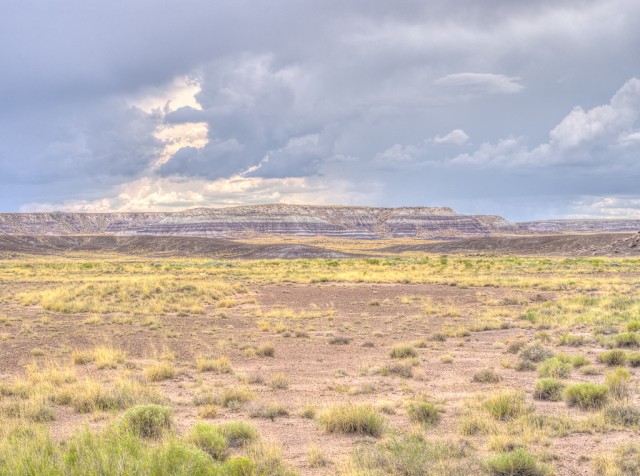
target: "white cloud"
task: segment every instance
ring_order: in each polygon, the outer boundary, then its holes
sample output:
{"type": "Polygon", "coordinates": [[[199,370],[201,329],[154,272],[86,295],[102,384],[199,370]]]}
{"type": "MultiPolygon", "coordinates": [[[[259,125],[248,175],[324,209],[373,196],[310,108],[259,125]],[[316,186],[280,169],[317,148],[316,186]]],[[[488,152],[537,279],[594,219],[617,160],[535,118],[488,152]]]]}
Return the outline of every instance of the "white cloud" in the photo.
{"type": "Polygon", "coordinates": [[[389,166],[405,164],[412,162],[420,151],[418,147],[410,145],[396,144],[376,155],[375,160],[376,164],[383,166],[389,166]]]}
{"type": "Polygon", "coordinates": [[[372,204],[376,197],[374,192],[357,192],[347,180],[325,180],[316,177],[278,178],[246,177],[240,174],[227,178],[214,180],[167,178],[143,178],[116,187],[110,197],[94,200],[72,200],[59,203],[29,203],[20,208],[22,212],[45,211],[100,212],[117,211],[173,211],[198,207],[218,207],[267,203],[289,203],[327,205],[334,204],[372,204]]]}
{"type": "Polygon", "coordinates": [[[627,132],[637,120],[640,112],[640,79],[632,78],[614,95],[609,104],[596,107],[586,111],[581,107],[575,107],[550,133],[550,144],[560,150],[573,148],[585,143],[598,141],[603,139],[609,142],[615,141],[620,133],[627,132]]]}
{"type": "Polygon", "coordinates": [[[638,120],[640,116],[640,79],[632,78],[621,87],[608,104],[585,110],[581,107],[576,107],[549,132],[549,141],[532,148],[527,147],[523,138],[512,138],[502,139],[496,143],[483,143],[476,151],[459,155],[446,161],[453,164],[464,164],[506,166],[542,166],[583,164],[600,166],[627,165],[636,166],[640,147],[640,134],[638,120]]]}
{"type": "Polygon", "coordinates": [[[518,82],[522,79],[518,77],[510,77],[500,74],[463,72],[461,73],[450,74],[434,81],[435,84],[450,89],[455,92],[465,96],[473,96],[495,94],[510,94],[517,93],[523,90],[524,86],[518,82]]]}
{"type": "Polygon", "coordinates": [[[599,197],[590,196],[586,197],[582,197],[571,204],[568,211],[567,218],[573,218],[577,219],[584,218],[600,218],[623,219],[640,219],[640,196],[607,196],[599,197]]]}
{"type": "Polygon", "coordinates": [[[441,144],[462,145],[468,142],[470,138],[462,129],[455,129],[443,136],[438,136],[434,137],[433,142],[436,144],[441,144]]]}
{"type": "Polygon", "coordinates": [[[148,88],[141,93],[135,95],[125,96],[124,99],[133,106],[137,107],[150,114],[158,111],[169,112],[174,111],[182,107],[190,107],[201,111],[201,107],[196,98],[197,94],[201,91],[201,85],[199,79],[188,76],[181,75],[176,77],[169,83],[161,87],[148,88]]]}

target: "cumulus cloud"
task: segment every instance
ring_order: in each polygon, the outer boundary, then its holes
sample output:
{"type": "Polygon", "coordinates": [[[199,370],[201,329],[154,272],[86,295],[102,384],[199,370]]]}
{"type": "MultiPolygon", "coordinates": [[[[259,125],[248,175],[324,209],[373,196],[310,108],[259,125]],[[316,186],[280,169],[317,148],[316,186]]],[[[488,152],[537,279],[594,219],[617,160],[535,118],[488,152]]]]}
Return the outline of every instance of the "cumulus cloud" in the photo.
{"type": "Polygon", "coordinates": [[[581,197],[570,204],[567,215],[568,217],[577,219],[584,218],[634,219],[640,219],[640,196],[593,196],[581,197]]]}
{"type": "Polygon", "coordinates": [[[462,129],[455,129],[443,136],[435,136],[432,141],[436,144],[441,144],[460,145],[464,144],[468,142],[470,138],[462,129]]]}
{"type": "Polygon", "coordinates": [[[577,106],[550,131],[548,141],[532,148],[528,148],[523,138],[512,138],[502,139],[495,143],[484,143],[475,151],[458,155],[448,161],[453,164],[470,165],[503,166],[515,167],[522,166],[544,167],[568,165],[588,164],[598,167],[638,167],[637,157],[640,152],[640,143],[637,139],[640,135],[640,80],[632,77],[617,91],[608,104],[597,106],[587,110],[577,106]]]}

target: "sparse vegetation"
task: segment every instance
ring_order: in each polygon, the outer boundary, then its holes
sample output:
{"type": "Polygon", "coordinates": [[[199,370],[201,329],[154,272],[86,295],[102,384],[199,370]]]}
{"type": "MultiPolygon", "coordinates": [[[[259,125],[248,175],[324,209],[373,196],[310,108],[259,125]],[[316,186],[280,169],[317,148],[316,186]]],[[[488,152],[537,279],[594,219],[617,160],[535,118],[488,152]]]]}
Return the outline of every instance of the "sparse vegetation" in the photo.
{"type": "Polygon", "coordinates": [[[173,428],[173,413],[170,407],[152,404],[136,406],[126,411],[123,417],[123,422],[127,429],[140,436],[146,438],[153,438],[157,439],[173,428]]]}
{"type": "Polygon", "coordinates": [[[335,432],[365,434],[373,436],[380,436],[384,429],[385,423],[385,419],[377,410],[370,406],[366,405],[348,405],[325,409],[318,417],[320,423],[324,430],[330,433],[335,432]]]}
{"type": "Polygon", "coordinates": [[[363,445],[356,448],[350,462],[340,472],[341,476],[369,475],[391,475],[395,476],[406,475],[419,475],[424,474],[425,468],[432,468],[436,474],[451,476],[463,476],[479,470],[479,465],[465,454],[464,450],[454,443],[446,441],[430,441],[419,435],[406,435],[379,442],[375,445],[363,445]]]}
{"type": "Polygon", "coordinates": [[[411,402],[407,408],[407,412],[411,420],[430,426],[437,424],[440,419],[441,410],[433,404],[428,402],[411,402]]]}
{"type": "Polygon", "coordinates": [[[567,378],[570,374],[573,368],[572,363],[564,362],[560,359],[556,357],[552,357],[542,362],[538,368],[538,374],[540,377],[561,378],[567,378]]]}
{"type": "Polygon", "coordinates": [[[147,367],[144,370],[144,375],[146,379],[152,382],[156,382],[166,380],[174,377],[176,373],[175,369],[170,362],[160,362],[147,367]]]}
{"type": "Polygon", "coordinates": [[[239,421],[229,421],[216,426],[217,428],[228,441],[229,446],[234,447],[243,446],[258,439],[258,433],[254,426],[247,422],[239,421]]]}
{"type": "Polygon", "coordinates": [[[416,349],[412,345],[406,344],[398,344],[393,347],[390,352],[390,358],[400,359],[417,357],[418,353],[416,349]]]}
{"type": "MultiPolygon", "coordinates": [[[[626,258],[562,258],[479,256],[448,256],[445,260],[411,251],[399,256],[367,259],[238,261],[207,258],[100,258],[11,258],[0,263],[0,359],[4,372],[0,387],[0,474],[144,474],[248,474],[293,474],[277,444],[314,419],[324,431],[344,433],[337,448],[310,446],[293,462],[297,468],[347,476],[434,474],[549,474],[549,467],[577,448],[573,437],[556,446],[556,438],[579,434],[586,447],[610,448],[610,431],[623,443],[640,429],[635,368],[639,366],[640,261],[626,258]],[[247,419],[267,428],[273,442],[261,440],[247,419]],[[324,395],[345,405],[324,408],[324,395]],[[46,430],[60,424],[64,430],[49,438],[46,430]],[[532,392],[536,402],[528,406],[524,391],[532,392]],[[446,284],[416,288],[414,283],[446,284]],[[575,410],[554,402],[564,399],[575,410]],[[457,430],[462,439],[447,440],[457,430]]],[[[627,450],[625,461],[612,451],[591,456],[601,474],[620,476],[633,467],[634,450],[627,450]]],[[[336,240],[335,249],[348,245],[336,240]]]]}
{"type": "Polygon", "coordinates": [[[238,387],[234,387],[230,388],[227,388],[223,390],[219,398],[219,404],[225,407],[231,407],[233,408],[238,407],[254,399],[255,399],[255,395],[250,389],[238,387]]]}
{"type": "Polygon", "coordinates": [[[585,410],[589,410],[601,408],[607,402],[609,395],[608,385],[585,382],[583,383],[578,383],[567,386],[563,393],[563,397],[569,406],[576,406],[585,410]]]}
{"type": "Polygon", "coordinates": [[[282,389],[287,389],[289,386],[289,378],[285,374],[279,373],[270,377],[267,383],[271,388],[275,390],[282,389]]]}
{"type": "Polygon", "coordinates": [[[562,393],[564,389],[565,385],[561,382],[553,378],[542,378],[536,382],[534,393],[534,397],[539,400],[558,401],[562,399],[562,393]]]}
{"type": "Polygon", "coordinates": [[[474,374],[473,379],[474,382],[495,384],[500,382],[502,379],[494,369],[484,369],[474,374]]]}
{"type": "Polygon", "coordinates": [[[625,364],[627,360],[627,354],[624,350],[618,349],[601,352],[598,356],[598,360],[603,363],[610,366],[620,366],[625,364]]]}
{"type": "Polygon", "coordinates": [[[274,357],[275,353],[275,346],[272,344],[261,344],[256,350],[256,354],[263,357],[274,357]]]}
{"type": "Polygon", "coordinates": [[[529,476],[542,476],[550,474],[549,468],[539,462],[537,458],[524,448],[517,448],[512,451],[505,452],[491,457],[486,462],[487,466],[492,474],[498,476],[512,476],[516,475],[529,476]]]}
{"type": "Polygon", "coordinates": [[[637,426],[640,425],[640,408],[630,404],[615,402],[617,403],[610,404],[605,407],[603,411],[603,415],[606,421],[614,425],[619,425],[627,427],[637,426]]]}
{"type": "Polygon", "coordinates": [[[196,360],[196,367],[199,372],[211,372],[219,374],[230,373],[232,372],[232,367],[230,362],[228,358],[223,356],[218,358],[209,358],[201,357],[196,360]]]}
{"type": "Polygon", "coordinates": [[[216,460],[222,460],[225,458],[227,445],[228,443],[226,438],[216,426],[202,422],[196,422],[196,423],[191,430],[188,437],[189,441],[197,447],[209,454],[216,460]]]}
{"type": "Polygon", "coordinates": [[[524,394],[513,391],[505,391],[488,396],[483,403],[483,408],[493,417],[498,420],[509,420],[523,415],[527,410],[524,400],[524,394]]]}

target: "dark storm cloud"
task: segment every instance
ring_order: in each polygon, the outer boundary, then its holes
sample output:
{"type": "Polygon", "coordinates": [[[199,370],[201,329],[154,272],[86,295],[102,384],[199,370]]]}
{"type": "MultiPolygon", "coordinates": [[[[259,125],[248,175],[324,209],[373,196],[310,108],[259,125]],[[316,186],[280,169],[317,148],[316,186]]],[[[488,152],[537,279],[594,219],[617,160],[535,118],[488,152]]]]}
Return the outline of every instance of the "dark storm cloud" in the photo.
{"type": "MultiPolygon", "coordinates": [[[[571,202],[603,204],[583,197],[635,195],[630,185],[637,176],[638,139],[637,101],[627,100],[624,112],[611,99],[631,78],[640,76],[635,57],[640,40],[640,4],[633,0],[594,0],[518,2],[509,0],[405,1],[274,0],[270,2],[166,1],[100,2],[83,0],[51,2],[31,0],[5,6],[0,21],[0,99],[0,207],[8,211],[32,201],[91,200],[110,195],[112,186],[142,177],[213,180],[233,176],[276,178],[312,176],[349,181],[355,193],[374,182],[382,185],[377,196],[378,205],[447,203],[474,212],[506,210],[505,203],[520,203],[521,215],[508,208],[511,218],[525,218],[535,208],[557,214],[570,213],[571,202]],[[146,112],[130,104],[130,99],[166,88],[175,77],[187,75],[200,82],[199,109],[187,107],[166,114],[146,112]],[[153,167],[163,146],[152,134],[159,124],[207,123],[209,141],[203,148],[183,147],[157,169],[153,167]],[[583,131],[602,123],[605,133],[565,148],[579,125],[583,131]],[[598,117],[607,104],[622,117],[598,117]]],[[[618,203],[637,203],[626,198],[618,203]]]]}

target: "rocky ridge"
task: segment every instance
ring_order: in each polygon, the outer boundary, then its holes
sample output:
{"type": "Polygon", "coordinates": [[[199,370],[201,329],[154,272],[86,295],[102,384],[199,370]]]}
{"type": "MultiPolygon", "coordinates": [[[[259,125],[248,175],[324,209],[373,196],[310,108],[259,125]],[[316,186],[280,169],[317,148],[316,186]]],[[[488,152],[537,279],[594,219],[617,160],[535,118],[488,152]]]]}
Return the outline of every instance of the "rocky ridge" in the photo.
{"type": "Polygon", "coordinates": [[[157,236],[232,237],[248,237],[265,234],[270,235],[321,236],[363,239],[398,238],[403,237],[435,238],[452,238],[468,236],[488,236],[498,232],[515,231],[515,226],[500,217],[461,215],[448,208],[424,207],[382,208],[368,207],[311,206],[277,204],[226,208],[201,208],[171,213],[30,213],[0,214],[0,234],[19,235],[93,235],[97,234],[157,236]]]}
{"type": "Polygon", "coordinates": [[[138,213],[75,213],[65,212],[43,213],[0,213],[0,235],[50,235],[54,236],[83,235],[150,236],[184,236],[218,238],[248,238],[260,235],[322,236],[356,239],[412,238],[431,239],[449,239],[526,234],[602,233],[640,231],[640,220],[549,220],[532,222],[512,223],[499,216],[481,215],[462,215],[447,207],[411,207],[389,208],[273,204],[224,208],[199,208],[176,212],[138,213]]]}

